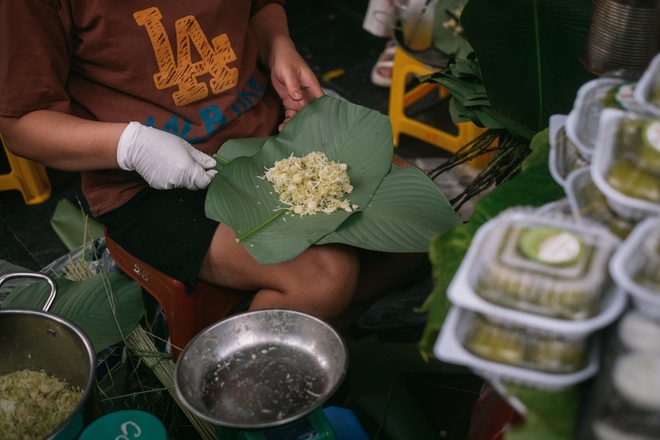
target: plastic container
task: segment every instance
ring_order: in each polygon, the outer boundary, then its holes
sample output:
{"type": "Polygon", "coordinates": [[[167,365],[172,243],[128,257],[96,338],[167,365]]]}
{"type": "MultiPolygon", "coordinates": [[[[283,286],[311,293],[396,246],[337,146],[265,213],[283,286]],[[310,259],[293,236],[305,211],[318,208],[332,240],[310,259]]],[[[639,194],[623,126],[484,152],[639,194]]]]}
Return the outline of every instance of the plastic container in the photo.
{"type": "Polygon", "coordinates": [[[566,133],[565,127],[566,115],[552,115],[549,120],[549,138],[550,142],[549,163],[550,172],[554,180],[562,186],[565,186],[568,175],[573,171],[584,167],[588,167],[589,162],[583,158],[574,143],[571,141],[566,133]]]}
{"type": "Polygon", "coordinates": [[[594,183],[589,168],[583,168],[576,171],[570,175],[566,183],[565,189],[572,213],[578,220],[583,219],[587,219],[607,226],[611,232],[620,238],[625,239],[633,229],[636,223],[628,219],[622,218],[612,210],[608,203],[606,198],[594,183]]]}
{"type": "Polygon", "coordinates": [[[539,213],[546,213],[544,212],[557,213],[567,215],[571,215],[572,213],[570,205],[568,200],[565,196],[564,198],[551,202],[545,204],[537,208],[536,211],[539,213]]]}
{"type": "Polygon", "coordinates": [[[599,440],[630,439],[640,440],[649,439],[656,439],[660,428],[660,356],[645,353],[632,352],[619,356],[615,361],[613,367],[609,373],[611,380],[611,384],[605,397],[606,404],[602,412],[593,423],[593,430],[595,438],[599,440]]]}
{"type": "Polygon", "coordinates": [[[597,147],[594,152],[591,165],[591,173],[594,182],[607,199],[609,205],[622,218],[639,221],[646,217],[660,214],[660,149],[657,153],[645,143],[643,148],[636,146],[635,142],[637,129],[623,128],[652,122],[650,118],[639,114],[612,109],[607,109],[602,112],[597,147]],[[623,136],[624,131],[629,134],[623,136]]]}
{"type": "Polygon", "coordinates": [[[650,217],[639,223],[615,253],[610,262],[610,273],[615,282],[630,295],[634,305],[640,312],[653,317],[660,318],[660,217],[650,217]]]}
{"type": "Polygon", "coordinates": [[[592,222],[577,222],[570,216],[552,212],[541,213],[525,208],[508,209],[480,227],[476,234],[470,247],[447,291],[448,297],[455,305],[520,324],[563,334],[587,334],[603,327],[615,320],[624,309],[626,302],[625,292],[615,287],[608,274],[608,262],[620,240],[608,231],[606,227],[592,222]],[[548,264],[540,258],[531,258],[523,252],[524,247],[530,245],[522,242],[538,230],[543,233],[547,231],[558,232],[579,243],[580,247],[566,264],[548,264]]]}
{"type": "Polygon", "coordinates": [[[601,369],[594,385],[589,407],[595,410],[591,426],[596,440],[635,439],[656,439],[660,428],[660,410],[648,406],[655,400],[658,405],[660,369],[660,322],[631,308],[619,321],[609,341],[607,351],[601,359],[601,369]]]}
{"type": "Polygon", "coordinates": [[[598,369],[598,349],[591,336],[573,336],[550,333],[526,326],[520,326],[455,306],[450,309],[434,348],[434,354],[439,360],[469,367],[477,374],[485,378],[503,379],[525,385],[554,390],[559,390],[572,386],[585,380],[594,375],[598,369]],[[487,347],[488,342],[480,342],[478,333],[489,334],[493,345],[487,347]],[[480,353],[478,346],[484,347],[480,353]]]}
{"type": "Polygon", "coordinates": [[[617,326],[617,331],[618,339],[624,349],[633,352],[645,353],[660,356],[660,321],[644,314],[637,310],[632,310],[624,315],[619,322],[617,326]]]}
{"type": "Polygon", "coordinates": [[[600,112],[608,106],[608,94],[616,87],[626,83],[625,80],[617,78],[604,78],[595,79],[587,82],[581,86],[578,92],[572,109],[569,113],[565,122],[566,132],[569,138],[575,145],[583,157],[588,160],[592,159],[596,138],[599,130],[600,112]]]}
{"type": "Polygon", "coordinates": [[[634,92],[634,97],[644,111],[648,112],[657,116],[660,116],[660,53],[658,53],[649,64],[649,65],[642,75],[638,82],[634,92]]]}

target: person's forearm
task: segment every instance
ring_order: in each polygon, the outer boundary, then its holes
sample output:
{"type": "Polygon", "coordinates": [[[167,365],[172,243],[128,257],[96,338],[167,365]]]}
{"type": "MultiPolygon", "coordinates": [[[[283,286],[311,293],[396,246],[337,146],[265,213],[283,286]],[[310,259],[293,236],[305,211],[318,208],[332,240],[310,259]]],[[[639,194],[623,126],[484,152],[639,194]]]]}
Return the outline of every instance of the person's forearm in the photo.
{"type": "Polygon", "coordinates": [[[265,6],[251,19],[250,24],[256,36],[259,59],[270,69],[274,53],[280,50],[291,50],[295,51],[295,46],[289,35],[287,17],[284,9],[280,4],[272,3],[265,6]]]}
{"type": "Polygon", "coordinates": [[[127,123],[109,123],[90,121],[57,111],[41,110],[29,113],[20,118],[12,118],[0,117],[0,132],[9,150],[16,155],[36,161],[48,167],[68,171],[81,171],[118,168],[117,157],[117,144],[127,123]]]}

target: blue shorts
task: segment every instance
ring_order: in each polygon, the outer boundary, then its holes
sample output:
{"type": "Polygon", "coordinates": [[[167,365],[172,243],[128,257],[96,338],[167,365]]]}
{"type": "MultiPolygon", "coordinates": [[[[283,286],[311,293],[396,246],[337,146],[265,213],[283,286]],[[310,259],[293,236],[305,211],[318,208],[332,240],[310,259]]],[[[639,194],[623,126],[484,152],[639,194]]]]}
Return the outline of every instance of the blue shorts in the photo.
{"type": "Polygon", "coordinates": [[[181,188],[166,190],[156,190],[152,188],[145,188],[124,205],[97,218],[106,227],[108,236],[134,256],[164,273],[185,284],[188,292],[192,293],[197,282],[199,271],[204,257],[219,223],[206,217],[204,207],[207,190],[193,191],[181,188]]]}

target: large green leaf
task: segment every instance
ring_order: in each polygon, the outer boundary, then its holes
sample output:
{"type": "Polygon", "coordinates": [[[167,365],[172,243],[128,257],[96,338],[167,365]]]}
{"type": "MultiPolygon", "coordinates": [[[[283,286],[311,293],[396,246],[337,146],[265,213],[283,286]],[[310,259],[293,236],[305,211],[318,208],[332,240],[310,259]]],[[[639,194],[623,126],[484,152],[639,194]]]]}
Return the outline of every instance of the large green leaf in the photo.
{"type": "Polygon", "coordinates": [[[103,230],[101,225],[95,220],[86,215],[82,208],[75,206],[69,199],[62,199],[57,204],[50,222],[54,230],[69,250],[75,249],[94,239],[103,237],[103,230]]]}
{"type": "Polygon", "coordinates": [[[220,167],[222,167],[234,159],[245,156],[252,156],[260,151],[263,146],[271,137],[259,137],[255,138],[251,138],[236,140],[229,140],[222,145],[220,151],[214,156],[218,161],[220,167]]]}
{"type": "Polygon", "coordinates": [[[506,440],[524,440],[528,439],[543,440],[566,439],[574,438],[575,431],[582,391],[579,386],[569,388],[565,390],[557,391],[541,390],[508,382],[505,385],[507,394],[516,398],[525,406],[526,412],[525,421],[522,425],[512,426],[507,430],[506,440]]]}
{"type": "MultiPolygon", "coordinates": [[[[110,346],[120,342],[136,327],[144,314],[144,308],[141,290],[138,284],[124,275],[112,273],[100,273],[80,282],[70,280],[63,278],[54,278],[58,288],[58,294],[49,312],[67,319],[80,327],[89,338],[97,353],[110,346]]],[[[42,282],[14,288],[2,304],[2,308],[16,307],[41,310],[50,292],[50,286],[42,282]]]]}
{"type": "MultiPolygon", "coordinates": [[[[268,138],[259,152],[252,155],[253,150],[238,158],[241,140],[231,141],[231,156],[235,158],[221,168],[209,188],[206,203],[206,215],[231,227],[240,243],[262,264],[271,264],[289,260],[334,231],[351,216],[366,210],[378,192],[382,180],[390,170],[393,150],[391,127],[388,117],[378,112],[327,95],[314,101],[297,114],[276,137],[268,138]],[[331,214],[319,214],[308,216],[296,216],[281,208],[281,203],[271,184],[261,177],[276,161],[293,155],[299,157],[314,151],[322,151],[333,161],[348,163],[348,173],[354,188],[347,198],[359,207],[352,213],[338,211],[331,214]]],[[[444,230],[444,218],[455,214],[438,188],[420,202],[425,209],[440,204],[443,215],[438,218],[437,231],[444,230]]],[[[418,176],[404,172],[399,178],[410,179],[407,188],[414,193],[427,194],[429,178],[422,182],[418,176]]],[[[395,228],[403,235],[407,229],[415,229],[408,220],[395,224],[390,216],[389,224],[382,229],[395,228]]],[[[401,241],[392,233],[393,238],[380,241],[391,245],[384,250],[397,251],[401,241]]],[[[394,205],[411,196],[396,190],[398,199],[391,199],[394,205]]],[[[245,140],[252,149],[263,141],[245,140]]],[[[357,246],[368,241],[361,238],[350,244],[357,246]]],[[[336,235],[338,241],[347,240],[346,236],[336,235]]],[[[358,225],[357,233],[362,234],[366,230],[358,225]]],[[[225,145],[217,155],[222,156],[225,145]]],[[[391,204],[389,209],[399,209],[391,204]]],[[[381,202],[375,206],[386,206],[381,202]]],[[[376,215],[367,218],[375,219],[376,215]]]]}
{"type": "Polygon", "coordinates": [[[330,243],[342,243],[377,251],[400,252],[427,252],[429,245],[429,241],[432,237],[461,223],[461,219],[453,210],[445,197],[425,174],[415,167],[397,168],[393,166],[392,171],[386,175],[368,206],[364,211],[357,213],[341,224],[337,230],[320,240],[317,244],[330,243]]]}
{"type": "Polygon", "coordinates": [[[547,127],[550,115],[568,113],[572,107],[578,88],[593,77],[582,65],[579,60],[587,35],[593,8],[593,1],[586,0],[469,0],[462,13],[461,20],[466,35],[479,60],[484,84],[493,110],[503,116],[519,123],[535,133],[547,127]]]}

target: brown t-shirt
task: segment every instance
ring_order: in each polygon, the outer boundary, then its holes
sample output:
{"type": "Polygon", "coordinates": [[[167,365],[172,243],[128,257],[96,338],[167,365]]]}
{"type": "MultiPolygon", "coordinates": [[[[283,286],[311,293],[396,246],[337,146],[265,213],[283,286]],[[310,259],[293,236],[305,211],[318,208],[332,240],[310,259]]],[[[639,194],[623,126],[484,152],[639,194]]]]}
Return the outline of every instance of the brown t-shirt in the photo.
{"type": "MultiPolygon", "coordinates": [[[[281,104],[267,77],[258,67],[256,40],[248,20],[264,5],[273,2],[283,4],[283,0],[194,0],[159,2],[136,0],[131,1],[83,0],[4,0],[0,4],[0,116],[19,117],[34,110],[47,109],[70,113],[87,119],[112,122],[136,121],[179,135],[207,154],[213,154],[228,139],[270,135],[276,126],[281,104]]],[[[147,184],[137,173],[118,170],[82,172],[83,190],[94,215],[100,215],[123,204],[147,184]]]]}

